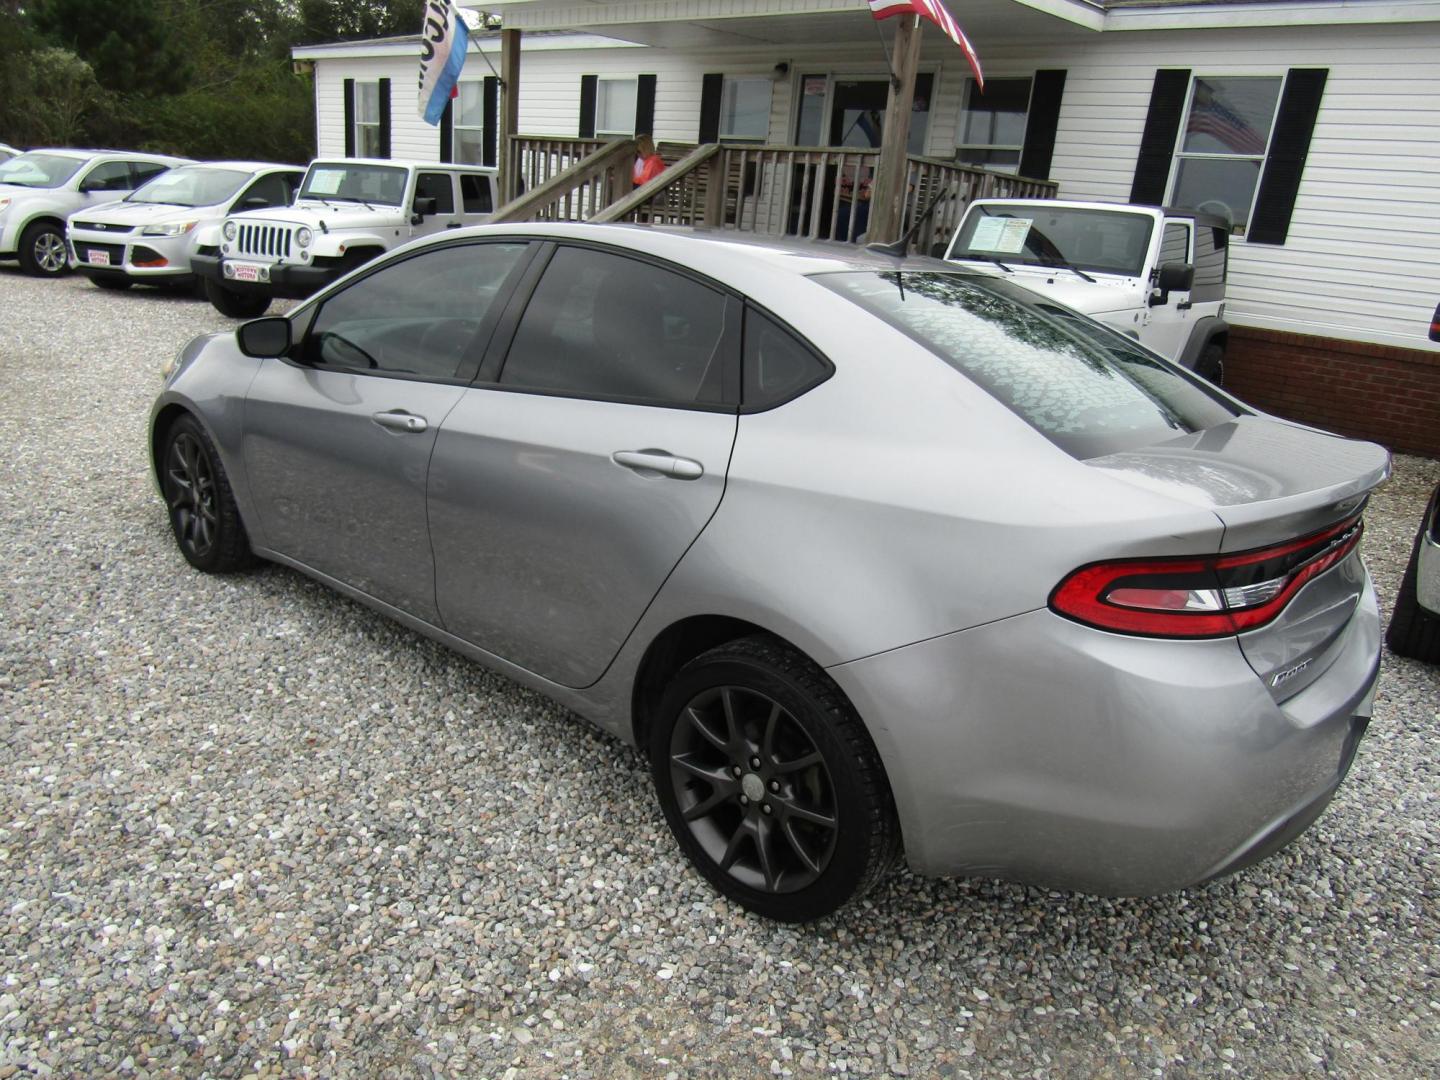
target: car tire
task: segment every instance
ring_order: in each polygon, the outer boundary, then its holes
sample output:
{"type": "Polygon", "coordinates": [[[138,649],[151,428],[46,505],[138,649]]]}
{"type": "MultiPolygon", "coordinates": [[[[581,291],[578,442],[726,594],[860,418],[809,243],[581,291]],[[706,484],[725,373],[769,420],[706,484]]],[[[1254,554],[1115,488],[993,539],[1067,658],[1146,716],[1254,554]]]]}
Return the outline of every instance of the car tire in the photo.
{"type": "Polygon", "coordinates": [[[868,891],[888,873],[900,850],[900,834],[891,793],[877,752],[860,719],[833,681],[805,655],[769,637],[749,637],[718,646],[684,665],[666,689],[648,739],[652,776],[666,820],[685,854],[717,891],[755,913],[784,922],[806,922],[827,916],[868,891]]]}
{"type": "Polygon", "coordinates": [[[194,418],[186,414],[175,421],[166,432],[161,453],[161,485],[175,539],[184,557],[195,568],[210,573],[225,573],[246,568],[254,562],[241,517],[220,458],[209,436],[194,418]]]}
{"type": "Polygon", "coordinates": [[[228,317],[242,319],[254,318],[264,314],[268,310],[272,297],[259,293],[242,293],[227,289],[214,281],[207,279],[205,283],[205,294],[216,309],[228,317]]]}
{"type": "Polygon", "coordinates": [[[1432,613],[1420,606],[1417,595],[1417,579],[1419,551],[1424,531],[1423,527],[1416,537],[1409,561],[1400,583],[1386,635],[1386,642],[1392,653],[1432,663],[1440,663],[1440,614],[1432,613]]]}
{"type": "Polygon", "coordinates": [[[1204,347],[1196,361],[1195,372],[1217,386],[1223,385],[1225,349],[1221,344],[1212,342],[1204,347]]]}
{"type": "Polygon", "coordinates": [[[69,271],[68,256],[62,227],[58,223],[41,221],[29,225],[21,234],[18,252],[19,261],[24,272],[32,276],[43,277],[60,277],[69,271]]]}
{"type": "Polygon", "coordinates": [[[91,283],[102,289],[110,291],[124,291],[130,289],[134,283],[127,278],[116,275],[95,274],[90,277],[91,283]]]}

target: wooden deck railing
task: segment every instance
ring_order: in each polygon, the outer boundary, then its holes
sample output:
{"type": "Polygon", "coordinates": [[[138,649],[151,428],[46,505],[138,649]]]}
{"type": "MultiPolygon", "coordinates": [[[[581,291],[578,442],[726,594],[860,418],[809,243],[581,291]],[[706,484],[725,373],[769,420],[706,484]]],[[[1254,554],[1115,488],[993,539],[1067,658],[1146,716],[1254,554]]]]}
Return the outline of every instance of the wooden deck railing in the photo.
{"type": "MultiPolygon", "coordinates": [[[[630,190],[629,172],[636,144],[627,138],[596,146],[586,157],[574,156],[594,140],[515,138],[521,169],[527,168],[527,193],[499,210],[495,221],[552,220],[697,225],[761,234],[855,241],[867,236],[870,187],[879,154],[877,150],[736,144],[664,145],[661,152],[671,163],[664,173],[638,190],[630,190]],[[567,167],[548,172],[563,160],[567,167]]],[[[970,200],[991,197],[1053,198],[1056,184],[910,155],[904,218],[907,227],[934,204],[912,243],[911,251],[928,252],[951,236],[970,200]]]]}
{"type": "Polygon", "coordinates": [[[606,140],[542,136],[517,135],[509,137],[510,161],[515,163],[507,180],[508,190],[502,192],[501,201],[507,202],[542,185],[606,145],[606,140]]]}

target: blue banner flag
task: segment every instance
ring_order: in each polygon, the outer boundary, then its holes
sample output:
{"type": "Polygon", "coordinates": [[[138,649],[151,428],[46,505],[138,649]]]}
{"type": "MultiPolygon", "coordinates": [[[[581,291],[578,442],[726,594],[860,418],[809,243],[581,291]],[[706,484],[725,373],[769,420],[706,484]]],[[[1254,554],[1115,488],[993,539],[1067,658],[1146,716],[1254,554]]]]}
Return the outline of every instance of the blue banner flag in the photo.
{"type": "Polygon", "coordinates": [[[438,126],[448,101],[452,98],[468,52],[468,29],[451,0],[427,0],[421,45],[418,107],[420,116],[429,124],[438,126]]]}

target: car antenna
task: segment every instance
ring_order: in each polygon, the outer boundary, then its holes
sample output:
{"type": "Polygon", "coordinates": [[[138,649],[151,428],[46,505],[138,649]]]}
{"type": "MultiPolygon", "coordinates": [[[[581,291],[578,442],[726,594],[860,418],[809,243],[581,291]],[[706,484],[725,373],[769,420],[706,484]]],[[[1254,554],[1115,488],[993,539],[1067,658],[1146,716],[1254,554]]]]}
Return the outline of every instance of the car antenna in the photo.
{"type": "Polygon", "coordinates": [[[939,204],[947,197],[948,193],[942,191],[915,220],[903,236],[897,240],[889,243],[871,243],[866,245],[866,250],[901,258],[907,254],[910,243],[939,204]]]}

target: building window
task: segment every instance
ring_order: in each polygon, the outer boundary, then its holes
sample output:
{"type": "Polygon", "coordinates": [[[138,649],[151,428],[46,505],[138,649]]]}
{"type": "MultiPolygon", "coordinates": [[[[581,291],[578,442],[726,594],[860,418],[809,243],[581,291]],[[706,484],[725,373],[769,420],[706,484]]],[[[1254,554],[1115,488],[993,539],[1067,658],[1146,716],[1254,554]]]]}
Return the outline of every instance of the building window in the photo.
{"type": "Polygon", "coordinates": [[[1192,79],[1186,115],[1175,160],[1168,200],[1169,204],[1228,216],[1239,233],[1248,225],[1284,80],[1280,77],[1196,77],[1192,79]]]}
{"type": "Polygon", "coordinates": [[[455,163],[474,164],[483,164],[484,142],[484,83],[478,80],[461,82],[453,113],[453,155],[455,163]]]}
{"type": "Polygon", "coordinates": [[[957,137],[956,160],[963,164],[1011,173],[1017,173],[1022,154],[1031,89],[1031,78],[989,79],[982,95],[973,79],[966,79],[965,103],[957,137]]]}
{"type": "Polygon", "coordinates": [[[773,80],[767,76],[734,77],[725,75],[722,90],[719,134],[722,139],[765,141],[769,134],[773,80]]]}
{"type": "Polygon", "coordinates": [[[627,136],[635,134],[638,96],[638,78],[598,79],[596,100],[595,131],[596,137],[615,136],[627,136]]]}
{"type": "Polygon", "coordinates": [[[382,158],[380,94],[381,87],[379,81],[355,84],[355,141],[356,155],[363,158],[382,158]]]}

